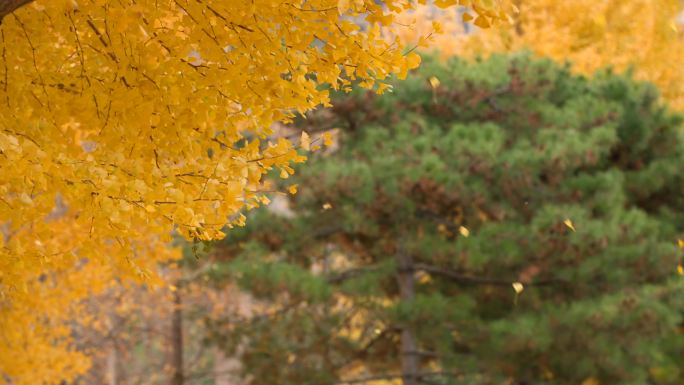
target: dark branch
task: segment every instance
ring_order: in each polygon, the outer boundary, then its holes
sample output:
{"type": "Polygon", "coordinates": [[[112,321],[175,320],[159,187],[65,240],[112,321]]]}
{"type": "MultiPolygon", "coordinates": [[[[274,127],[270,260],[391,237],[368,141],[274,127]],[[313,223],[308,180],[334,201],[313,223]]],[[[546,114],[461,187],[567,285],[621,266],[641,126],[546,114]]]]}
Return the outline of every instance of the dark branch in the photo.
{"type": "MultiPolygon", "coordinates": [[[[373,381],[384,380],[388,380],[402,378],[402,374],[397,373],[395,374],[388,373],[386,374],[370,375],[370,376],[354,378],[347,380],[340,380],[335,383],[340,385],[365,383],[373,381]]],[[[458,372],[442,371],[435,371],[431,372],[421,372],[417,373],[417,377],[425,382],[425,378],[438,376],[450,377],[454,377],[463,374],[458,372]]]]}
{"type": "MultiPolygon", "coordinates": [[[[514,279],[508,279],[510,280],[496,278],[472,276],[464,274],[451,270],[435,266],[418,263],[413,266],[416,271],[422,271],[447,278],[457,283],[465,285],[482,285],[505,286],[509,286],[518,280],[514,279]]],[[[539,280],[527,283],[524,285],[533,286],[543,286],[562,283],[567,283],[563,280],[555,278],[551,278],[549,279],[539,280]]]]}
{"type": "Polygon", "coordinates": [[[0,25],[3,19],[6,15],[10,14],[19,8],[33,1],[34,0],[0,0],[0,25]]]}
{"type": "Polygon", "coordinates": [[[377,267],[372,266],[368,267],[363,267],[350,269],[331,276],[326,279],[329,283],[333,284],[340,283],[347,280],[363,274],[377,270],[377,267]]]}
{"type": "MultiPolygon", "coordinates": [[[[449,269],[422,263],[415,263],[411,269],[413,271],[421,271],[445,278],[462,285],[481,285],[504,286],[510,286],[518,279],[506,279],[486,277],[474,276],[461,273],[449,269]]],[[[375,266],[369,266],[367,267],[353,268],[325,278],[329,283],[334,284],[340,283],[366,273],[377,271],[379,267],[375,266]]],[[[542,279],[530,282],[521,282],[527,286],[546,286],[556,284],[564,284],[568,281],[556,278],[550,278],[546,279],[542,279]]]]}

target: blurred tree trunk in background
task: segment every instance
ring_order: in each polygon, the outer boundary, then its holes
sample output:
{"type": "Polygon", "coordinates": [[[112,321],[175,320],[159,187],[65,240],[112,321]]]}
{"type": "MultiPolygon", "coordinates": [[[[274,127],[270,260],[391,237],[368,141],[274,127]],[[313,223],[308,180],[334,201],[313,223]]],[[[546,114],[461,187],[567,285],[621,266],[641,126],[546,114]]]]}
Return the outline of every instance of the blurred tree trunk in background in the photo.
{"type": "Polygon", "coordinates": [[[107,383],[110,385],[117,385],[117,372],[118,358],[118,354],[115,343],[112,343],[107,358],[107,383]]]}
{"type": "MultiPolygon", "coordinates": [[[[411,324],[408,322],[401,326],[401,364],[402,380],[404,385],[418,385],[418,349],[416,340],[411,324]]],[[[410,302],[414,300],[415,296],[414,266],[410,254],[400,245],[396,255],[398,271],[397,274],[397,280],[401,302],[410,302]]]]}
{"type": "Polygon", "coordinates": [[[173,310],[171,324],[171,344],[172,348],[171,355],[171,359],[172,377],[170,383],[172,385],[184,385],[183,356],[183,340],[182,317],[182,301],[180,292],[177,288],[174,292],[174,297],[173,310]]]}
{"type": "Polygon", "coordinates": [[[213,349],[214,355],[214,385],[240,385],[242,382],[239,377],[240,362],[238,358],[227,356],[223,350],[217,347],[213,349]]]}

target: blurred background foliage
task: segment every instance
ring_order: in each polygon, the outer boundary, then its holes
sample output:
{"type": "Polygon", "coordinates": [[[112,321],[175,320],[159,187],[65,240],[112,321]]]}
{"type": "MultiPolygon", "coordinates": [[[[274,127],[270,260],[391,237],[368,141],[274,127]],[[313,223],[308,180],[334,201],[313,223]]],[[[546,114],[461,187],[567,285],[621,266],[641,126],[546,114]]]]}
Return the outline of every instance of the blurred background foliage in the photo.
{"type": "Polygon", "coordinates": [[[287,184],[298,183],[301,191],[290,199],[287,214],[267,209],[252,212],[246,228],[233,231],[215,250],[218,260],[211,274],[214,282],[234,281],[258,300],[273,303],[276,311],[255,323],[237,317],[207,320],[210,341],[241,357],[242,370],[254,384],[333,384],[340,381],[406,374],[405,355],[417,357],[414,375],[420,383],[471,384],[580,384],[587,381],[608,384],[682,384],[684,337],[681,333],[684,281],[675,272],[681,256],[674,241],[683,229],[680,165],[684,159],[680,117],[662,104],[654,87],[605,70],[590,79],[570,73],[568,67],[522,53],[475,62],[452,60],[444,65],[432,60],[383,97],[365,93],[339,97],[332,111],[322,111],[300,122],[307,131],[336,126],[340,149],[307,163],[287,184]],[[412,334],[411,352],[401,348],[407,331],[412,334]]]}

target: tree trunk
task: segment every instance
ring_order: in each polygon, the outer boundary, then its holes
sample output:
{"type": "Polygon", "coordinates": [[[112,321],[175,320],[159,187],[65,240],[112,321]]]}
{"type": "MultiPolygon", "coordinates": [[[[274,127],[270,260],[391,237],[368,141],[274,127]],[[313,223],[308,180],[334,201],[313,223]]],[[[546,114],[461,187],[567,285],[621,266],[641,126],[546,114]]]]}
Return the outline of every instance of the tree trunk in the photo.
{"type": "MultiPolygon", "coordinates": [[[[418,347],[414,332],[410,325],[401,325],[401,369],[403,385],[418,385],[418,371],[419,365],[418,358],[418,347]]],[[[400,246],[396,256],[398,271],[397,278],[400,294],[400,301],[404,302],[411,301],[415,298],[415,284],[412,257],[400,246]]]]}
{"type": "Polygon", "coordinates": [[[112,342],[107,358],[107,364],[106,362],[107,369],[107,385],[117,385],[118,381],[118,375],[117,371],[118,361],[118,354],[116,345],[112,342]]]}
{"type": "Polygon", "coordinates": [[[0,24],[4,17],[24,5],[33,1],[31,0],[0,0],[0,24]]]}
{"type": "Polygon", "coordinates": [[[170,384],[173,385],[183,385],[184,381],[183,360],[183,339],[182,316],[182,304],[180,291],[178,288],[174,293],[174,305],[171,322],[171,338],[172,350],[171,365],[173,372],[170,384]]]}
{"type": "Polygon", "coordinates": [[[120,327],[123,321],[117,314],[115,310],[116,305],[120,304],[121,299],[117,297],[113,298],[114,303],[110,310],[107,318],[109,319],[108,328],[108,336],[105,342],[108,348],[105,366],[106,385],[117,385],[121,377],[119,361],[120,362],[118,342],[120,327]]]}

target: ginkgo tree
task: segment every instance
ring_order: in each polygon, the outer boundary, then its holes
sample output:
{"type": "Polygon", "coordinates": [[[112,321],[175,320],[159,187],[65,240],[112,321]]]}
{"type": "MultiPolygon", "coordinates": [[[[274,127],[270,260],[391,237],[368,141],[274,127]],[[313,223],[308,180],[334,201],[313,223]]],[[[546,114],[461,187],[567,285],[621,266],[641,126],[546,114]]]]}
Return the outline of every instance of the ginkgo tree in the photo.
{"type": "Polygon", "coordinates": [[[551,57],[557,60],[572,62],[576,71],[589,74],[603,67],[610,66],[620,71],[632,68],[636,77],[657,84],[665,97],[679,110],[684,109],[684,74],[676,64],[684,60],[684,35],[676,18],[684,10],[682,2],[677,0],[613,0],[602,2],[584,0],[560,2],[551,0],[524,0],[519,2],[519,9],[513,24],[494,33],[486,31],[473,37],[464,47],[465,52],[484,54],[496,52],[529,49],[540,55],[551,57]]]}
{"type": "Polygon", "coordinates": [[[446,33],[431,37],[430,49],[439,50],[443,56],[486,56],[493,53],[531,50],[536,54],[572,63],[574,70],[588,75],[601,68],[610,66],[621,72],[631,68],[638,79],[654,82],[674,107],[680,110],[684,108],[684,74],[676,64],[684,61],[684,35],[679,17],[684,10],[683,3],[678,0],[612,0],[599,2],[591,0],[558,1],[554,0],[519,0],[511,13],[512,23],[502,24],[502,28],[479,30],[474,25],[471,14],[450,9],[444,10],[428,5],[400,14],[398,20],[402,23],[411,23],[414,27],[400,30],[398,36],[400,40],[408,44],[416,43],[432,30],[432,22],[441,24],[446,33]]]}
{"type": "MultiPolygon", "coordinates": [[[[382,36],[382,28],[403,28],[393,20],[398,13],[417,6],[411,0],[389,0],[381,3],[371,0],[168,0],[154,1],[66,0],[44,1],[12,0],[0,2],[0,224],[0,380],[15,384],[56,383],[82,372],[88,362],[70,358],[69,331],[65,323],[79,301],[102,286],[133,278],[154,279],[156,262],[174,258],[174,253],[157,252],[175,231],[190,240],[219,239],[225,226],[245,223],[241,211],[264,202],[264,175],[272,171],[284,178],[293,173],[292,164],[306,160],[290,140],[270,137],[274,123],[283,122],[318,106],[328,106],[328,89],[350,89],[354,84],[382,91],[382,81],[392,74],[403,77],[420,63],[420,57],[398,41],[388,42],[382,36]],[[88,275],[88,279],[72,279],[76,273],[88,275]]],[[[470,5],[482,25],[494,24],[507,18],[504,1],[436,1],[437,6],[470,5]]]]}

